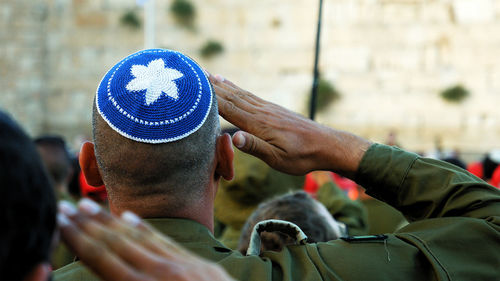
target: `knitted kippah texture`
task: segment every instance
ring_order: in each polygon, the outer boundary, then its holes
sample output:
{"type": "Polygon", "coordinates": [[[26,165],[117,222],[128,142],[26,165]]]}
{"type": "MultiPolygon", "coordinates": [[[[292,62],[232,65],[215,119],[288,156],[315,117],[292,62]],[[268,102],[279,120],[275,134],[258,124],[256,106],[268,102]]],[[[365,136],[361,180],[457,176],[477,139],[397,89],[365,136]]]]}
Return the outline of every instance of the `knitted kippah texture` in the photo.
{"type": "Polygon", "coordinates": [[[198,130],[204,123],[212,105],[212,88],[204,71],[190,58],[178,52],[164,49],[148,49],[129,55],[109,70],[103,78],[98,87],[96,94],[96,105],[99,113],[108,124],[112,128],[124,137],[140,142],[151,143],[163,143],[175,141],[188,136],[198,130]]]}

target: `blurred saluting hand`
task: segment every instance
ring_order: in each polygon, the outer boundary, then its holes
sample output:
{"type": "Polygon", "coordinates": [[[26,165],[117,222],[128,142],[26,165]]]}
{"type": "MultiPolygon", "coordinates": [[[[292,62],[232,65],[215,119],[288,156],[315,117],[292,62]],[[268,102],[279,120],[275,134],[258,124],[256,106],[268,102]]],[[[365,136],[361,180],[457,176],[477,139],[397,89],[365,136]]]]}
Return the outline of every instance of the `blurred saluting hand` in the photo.
{"type": "Polygon", "coordinates": [[[77,209],[67,202],[60,203],[59,208],[58,221],[62,239],[79,258],[87,266],[98,276],[104,280],[131,280],[144,281],[167,280],[233,280],[221,267],[192,254],[167,237],[161,234],[146,224],[137,216],[130,212],[125,212],[118,218],[101,209],[95,202],[82,198],[77,209]]]}

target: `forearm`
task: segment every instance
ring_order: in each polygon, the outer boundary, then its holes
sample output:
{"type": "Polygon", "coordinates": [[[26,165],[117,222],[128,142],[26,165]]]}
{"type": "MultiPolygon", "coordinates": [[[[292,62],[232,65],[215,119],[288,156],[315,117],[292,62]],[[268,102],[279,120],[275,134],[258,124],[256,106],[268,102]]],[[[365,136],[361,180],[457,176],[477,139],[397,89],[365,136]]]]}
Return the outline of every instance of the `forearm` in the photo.
{"type": "Polygon", "coordinates": [[[375,143],[367,152],[360,164],[356,177],[356,181],[367,189],[367,193],[390,204],[402,212],[411,221],[429,218],[451,216],[461,216],[485,219],[492,216],[500,216],[500,192],[467,172],[453,165],[441,161],[423,158],[417,155],[375,143]]]}

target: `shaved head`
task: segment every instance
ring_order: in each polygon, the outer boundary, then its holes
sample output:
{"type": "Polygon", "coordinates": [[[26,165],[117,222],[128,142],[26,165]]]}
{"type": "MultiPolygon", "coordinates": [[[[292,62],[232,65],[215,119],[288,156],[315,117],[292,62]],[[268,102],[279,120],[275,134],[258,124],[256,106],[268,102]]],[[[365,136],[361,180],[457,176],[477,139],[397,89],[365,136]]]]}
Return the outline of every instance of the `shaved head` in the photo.
{"type": "Polygon", "coordinates": [[[133,197],[138,200],[150,198],[150,196],[163,196],[166,209],[176,209],[181,208],[190,203],[194,203],[201,195],[205,186],[213,175],[216,140],[220,133],[220,128],[215,95],[213,95],[211,107],[205,122],[198,130],[187,137],[177,141],[159,144],[152,144],[139,142],[126,138],[114,131],[100,115],[94,101],[93,114],[93,135],[95,147],[95,154],[102,178],[108,191],[110,202],[120,202],[122,196],[133,197]]]}

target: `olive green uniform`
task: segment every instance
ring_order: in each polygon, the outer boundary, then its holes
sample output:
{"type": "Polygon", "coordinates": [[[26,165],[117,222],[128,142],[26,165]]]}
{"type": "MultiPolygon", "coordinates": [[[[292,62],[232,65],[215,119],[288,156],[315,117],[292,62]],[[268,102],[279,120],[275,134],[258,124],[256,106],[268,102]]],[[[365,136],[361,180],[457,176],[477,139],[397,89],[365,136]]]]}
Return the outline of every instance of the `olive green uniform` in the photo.
{"type": "Polygon", "coordinates": [[[384,233],[393,232],[404,226],[408,223],[403,214],[395,209],[389,205],[383,202],[373,198],[368,198],[360,201],[367,210],[367,219],[368,229],[367,233],[372,234],[377,234],[384,233]]]}
{"type": "Polygon", "coordinates": [[[348,234],[351,235],[363,235],[368,233],[367,213],[365,208],[361,202],[352,200],[333,182],[328,182],[321,186],[317,193],[317,200],[323,204],[331,215],[338,221],[343,223],[347,226],[348,234]]]}
{"type": "MultiPolygon", "coordinates": [[[[498,280],[500,273],[499,251],[500,247],[500,191],[465,171],[444,162],[428,159],[387,146],[375,144],[365,154],[356,176],[356,181],[367,189],[367,193],[390,204],[404,214],[411,223],[394,233],[376,237],[343,239],[323,243],[286,246],[282,252],[263,252],[260,256],[244,256],[225,247],[213,237],[209,230],[194,221],[175,219],[161,219],[149,220],[153,225],[188,249],[223,266],[229,274],[240,280],[498,280]]],[[[94,280],[92,276],[77,262],[56,271],[56,280],[94,280]]]]}

